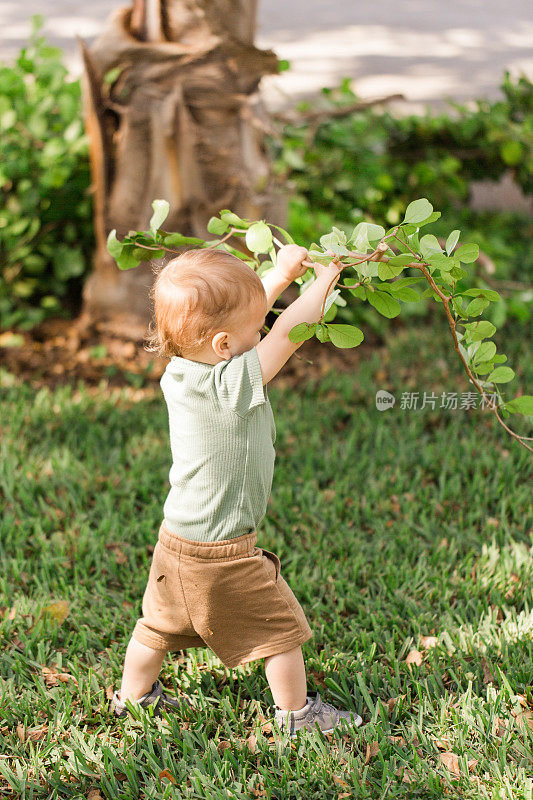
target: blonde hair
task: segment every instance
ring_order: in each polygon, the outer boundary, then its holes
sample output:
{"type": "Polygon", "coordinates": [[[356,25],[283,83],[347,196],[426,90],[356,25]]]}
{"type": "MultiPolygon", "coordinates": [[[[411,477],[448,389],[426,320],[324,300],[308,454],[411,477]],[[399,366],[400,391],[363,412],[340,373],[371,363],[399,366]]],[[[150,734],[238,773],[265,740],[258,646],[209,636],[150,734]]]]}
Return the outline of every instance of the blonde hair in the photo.
{"type": "Polygon", "coordinates": [[[149,326],[145,349],[162,357],[182,356],[184,352],[194,352],[204,346],[215,333],[240,317],[254,300],[266,297],[262,281],[254,270],[239,258],[225,251],[202,249],[193,249],[182,253],[162,267],[157,267],[153,270],[157,277],[149,293],[154,305],[155,327],[153,319],[149,326]]]}

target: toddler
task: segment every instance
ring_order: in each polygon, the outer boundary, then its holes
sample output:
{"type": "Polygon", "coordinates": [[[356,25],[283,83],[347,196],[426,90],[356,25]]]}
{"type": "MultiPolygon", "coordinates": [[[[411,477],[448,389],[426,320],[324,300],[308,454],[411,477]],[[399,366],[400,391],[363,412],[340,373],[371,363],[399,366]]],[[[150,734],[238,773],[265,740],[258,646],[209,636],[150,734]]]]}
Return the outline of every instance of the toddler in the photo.
{"type": "Polygon", "coordinates": [[[362,717],[323,702],[318,691],[314,699],[307,695],[306,676],[301,645],[313,636],[305,614],[281,572],[278,555],[256,545],[258,527],[265,514],[273,476],[276,431],[267,385],[302,343],[292,343],[287,334],[298,323],[319,321],[324,297],[334,289],[342,267],[313,264],[317,279],[279,315],[268,334],[260,338],[267,314],[282,291],[308,268],[302,263],[308,254],[304,247],[290,244],[279,249],[276,267],[262,278],[241,259],[222,251],[202,249],[184,252],[161,269],[152,288],[156,326],[150,333],[148,349],[171,358],[160,382],[168,408],[172,464],[169,475],[170,486],[142,604],[142,617],[137,621],[127,648],[120,692],[115,692],[111,705],[115,716],[127,714],[126,700],[155,710],[179,708],[179,701],[164,692],[158,677],[166,652],[209,646],[228,669],[261,658],[275,704],[273,722],[293,737],[300,729],[331,731],[343,721],[358,726],[362,717]]]}

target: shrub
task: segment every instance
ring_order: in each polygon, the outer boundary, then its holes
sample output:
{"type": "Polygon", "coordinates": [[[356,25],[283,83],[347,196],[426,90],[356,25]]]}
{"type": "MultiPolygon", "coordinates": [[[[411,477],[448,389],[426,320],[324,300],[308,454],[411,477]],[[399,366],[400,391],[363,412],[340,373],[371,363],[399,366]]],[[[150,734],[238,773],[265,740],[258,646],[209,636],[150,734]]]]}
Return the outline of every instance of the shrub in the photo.
{"type": "Polygon", "coordinates": [[[83,130],[79,81],[68,81],[60,50],[46,44],[44,37],[37,35],[43,18],[33,17],[33,29],[29,46],[22,49],[13,66],[0,65],[0,129],[3,157],[0,167],[0,314],[3,327],[30,329],[48,316],[69,316],[59,298],[75,295],[81,288],[81,277],[87,268],[93,246],[92,205],[88,191],[90,182],[87,140],[83,130]]]}
{"type": "Polygon", "coordinates": [[[502,85],[503,99],[495,102],[477,100],[472,107],[451,103],[455,115],[427,113],[423,115],[394,116],[388,111],[379,112],[372,108],[354,111],[343,116],[328,116],[327,112],[353,107],[358,101],[347,78],[336,89],[323,89],[319,102],[298,104],[303,117],[298,121],[286,124],[279,139],[269,138],[278,173],[312,207],[330,213],[337,221],[356,222],[363,216],[371,215],[379,224],[394,225],[400,220],[404,209],[413,197],[424,195],[434,204],[445,209],[468,201],[471,181],[482,178],[497,179],[509,170],[524,192],[533,193],[533,84],[524,75],[515,84],[506,72],[502,85]],[[318,120],[313,114],[306,118],[306,112],[321,109],[325,112],[318,120]]]}

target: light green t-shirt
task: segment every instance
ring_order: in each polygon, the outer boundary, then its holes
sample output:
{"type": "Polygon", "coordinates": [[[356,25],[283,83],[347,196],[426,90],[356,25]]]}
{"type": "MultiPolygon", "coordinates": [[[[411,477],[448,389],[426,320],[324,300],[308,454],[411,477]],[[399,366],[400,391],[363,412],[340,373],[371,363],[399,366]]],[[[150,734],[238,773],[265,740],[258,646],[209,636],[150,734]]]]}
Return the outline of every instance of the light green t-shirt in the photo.
{"type": "Polygon", "coordinates": [[[243,535],[257,528],[265,514],[272,483],[275,454],[276,429],[267,389],[263,383],[256,347],[215,365],[206,364],[175,356],[169,362],[160,383],[168,407],[171,452],[173,461],[169,475],[170,489],[163,508],[165,525],[173,532],[185,538],[201,541],[216,541],[243,535]]]}

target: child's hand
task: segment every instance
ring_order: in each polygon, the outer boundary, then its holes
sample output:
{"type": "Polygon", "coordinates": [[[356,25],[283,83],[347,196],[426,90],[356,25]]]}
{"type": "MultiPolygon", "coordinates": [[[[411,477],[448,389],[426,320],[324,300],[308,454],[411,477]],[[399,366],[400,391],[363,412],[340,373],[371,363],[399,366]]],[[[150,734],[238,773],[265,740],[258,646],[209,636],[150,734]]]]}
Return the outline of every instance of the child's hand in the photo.
{"type": "Polygon", "coordinates": [[[288,283],[293,281],[297,278],[303,276],[307,270],[309,266],[302,265],[302,261],[308,256],[308,250],[304,247],[293,244],[288,244],[280,248],[277,254],[277,264],[276,269],[288,283]]]}
{"type": "Polygon", "coordinates": [[[343,267],[343,263],[336,264],[335,262],[331,261],[327,267],[317,262],[313,262],[313,266],[317,279],[323,276],[327,279],[332,280],[339,277],[343,267]]]}

